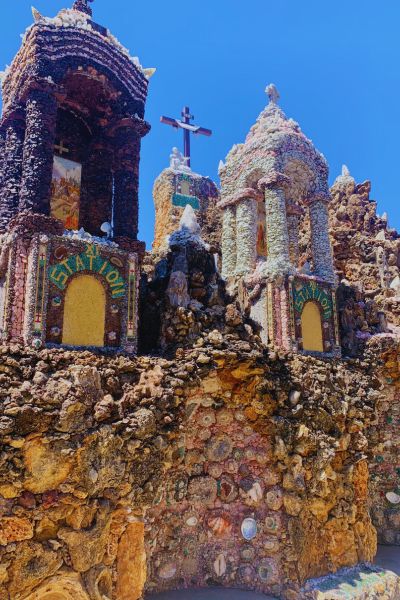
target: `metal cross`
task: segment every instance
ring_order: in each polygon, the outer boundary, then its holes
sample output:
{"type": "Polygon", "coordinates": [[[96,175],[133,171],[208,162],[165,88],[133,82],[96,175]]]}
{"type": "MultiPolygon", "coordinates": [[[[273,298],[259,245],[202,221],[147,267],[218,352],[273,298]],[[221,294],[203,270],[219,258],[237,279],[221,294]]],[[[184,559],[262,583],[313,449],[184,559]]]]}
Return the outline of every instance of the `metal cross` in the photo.
{"type": "Polygon", "coordinates": [[[64,142],[61,140],[59,145],[55,145],[54,147],[56,151],[57,150],[61,156],[62,158],[64,151],[66,154],[70,152],[70,151],[68,148],[64,147],[64,142]]]}
{"type": "Polygon", "coordinates": [[[190,121],[195,118],[190,112],[190,108],[185,106],[181,112],[182,120],[163,116],[159,119],[163,123],[169,125],[177,129],[183,129],[184,145],[184,156],[187,160],[187,166],[191,166],[190,136],[190,134],[210,136],[212,135],[212,131],[208,129],[194,125],[190,121]]]}

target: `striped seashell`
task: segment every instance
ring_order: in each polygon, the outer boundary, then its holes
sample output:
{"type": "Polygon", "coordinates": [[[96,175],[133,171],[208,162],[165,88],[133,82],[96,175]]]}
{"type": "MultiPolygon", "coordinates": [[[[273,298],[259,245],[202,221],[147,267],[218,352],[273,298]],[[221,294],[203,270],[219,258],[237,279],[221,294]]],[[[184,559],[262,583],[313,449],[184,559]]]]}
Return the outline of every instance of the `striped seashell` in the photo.
{"type": "Polygon", "coordinates": [[[221,536],[230,532],[232,527],[231,523],[225,518],[221,516],[216,517],[212,518],[208,521],[208,526],[211,531],[217,536],[221,536]]]}

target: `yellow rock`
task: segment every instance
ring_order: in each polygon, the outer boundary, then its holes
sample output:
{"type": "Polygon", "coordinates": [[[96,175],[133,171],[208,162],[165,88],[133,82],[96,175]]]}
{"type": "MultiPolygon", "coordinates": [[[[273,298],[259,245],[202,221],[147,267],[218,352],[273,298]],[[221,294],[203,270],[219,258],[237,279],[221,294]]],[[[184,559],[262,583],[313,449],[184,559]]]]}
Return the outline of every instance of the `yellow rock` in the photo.
{"type": "Polygon", "coordinates": [[[36,494],[55,489],[66,480],[73,466],[74,459],[66,456],[61,453],[62,448],[54,444],[46,444],[44,438],[35,438],[26,442],[23,449],[24,461],[28,476],[24,483],[24,487],[29,491],[36,494]]]}
{"type": "Polygon", "coordinates": [[[146,581],[146,557],[144,543],[144,524],[140,521],[128,524],[125,532],[121,538],[118,550],[117,565],[117,579],[116,600],[139,600],[142,595],[144,585],[146,581]]]}
{"type": "Polygon", "coordinates": [[[31,539],[33,536],[33,527],[27,518],[13,517],[3,517],[0,521],[0,545],[6,545],[10,543],[31,539]]]}

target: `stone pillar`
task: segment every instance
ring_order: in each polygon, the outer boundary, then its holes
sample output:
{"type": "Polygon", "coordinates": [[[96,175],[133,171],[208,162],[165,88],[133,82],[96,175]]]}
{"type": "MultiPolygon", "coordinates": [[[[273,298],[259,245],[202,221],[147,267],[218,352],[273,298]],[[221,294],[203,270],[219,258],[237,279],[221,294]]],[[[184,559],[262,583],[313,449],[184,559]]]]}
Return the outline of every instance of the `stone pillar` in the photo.
{"type": "Polygon", "coordinates": [[[318,197],[311,200],[309,205],[311,228],[311,239],[314,273],[318,276],[328,281],[334,282],[335,278],[333,262],[332,250],[329,237],[329,221],[327,203],[327,197],[318,197]]]}
{"type": "Polygon", "coordinates": [[[289,249],[290,260],[294,268],[298,268],[299,258],[299,234],[300,216],[302,212],[301,208],[291,203],[287,205],[287,221],[288,227],[289,249]]]}
{"type": "Polygon", "coordinates": [[[22,180],[19,206],[21,210],[29,210],[34,213],[49,214],[50,199],[53,163],[57,110],[57,101],[52,91],[34,89],[30,91],[26,106],[26,128],[23,155],[23,165],[22,180]]]}
{"type": "Polygon", "coordinates": [[[25,125],[21,114],[13,116],[8,125],[5,132],[4,150],[2,166],[3,170],[1,183],[0,202],[0,232],[5,232],[9,222],[16,213],[18,209],[19,198],[21,182],[23,147],[23,143],[25,131],[25,125]]]}
{"type": "Polygon", "coordinates": [[[112,172],[113,156],[111,148],[101,142],[95,141],[91,146],[88,154],[88,158],[83,167],[82,188],[79,219],[80,225],[87,231],[93,235],[98,236],[105,236],[101,229],[101,225],[105,222],[112,222],[112,216],[113,176],[112,172]]]}
{"type": "Polygon", "coordinates": [[[255,199],[246,198],[239,201],[236,208],[236,275],[244,275],[253,271],[256,265],[257,250],[256,246],[257,234],[257,203],[255,199]]]}
{"type": "Polygon", "coordinates": [[[115,144],[116,144],[114,175],[113,221],[113,233],[114,237],[127,237],[133,239],[137,239],[138,227],[138,189],[139,185],[138,174],[140,151],[140,137],[131,129],[126,128],[118,130],[116,134],[115,144]]]}
{"type": "Polygon", "coordinates": [[[286,274],[292,271],[290,259],[288,225],[287,221],[285,192],[282,185],[287,182],[288,178],[281,173],[276,173],[260,181],[260,187],[264,190],[266,210],[266,226],[268,253],[267,260],[267,271],[273,276],[286,274]]]}
{"type": "Polygon", "coordinates": [[[222,236],[222,277],[226,279],[235,275],[236,265],[236,205],[229,205],[223,209],[222,236]]]}

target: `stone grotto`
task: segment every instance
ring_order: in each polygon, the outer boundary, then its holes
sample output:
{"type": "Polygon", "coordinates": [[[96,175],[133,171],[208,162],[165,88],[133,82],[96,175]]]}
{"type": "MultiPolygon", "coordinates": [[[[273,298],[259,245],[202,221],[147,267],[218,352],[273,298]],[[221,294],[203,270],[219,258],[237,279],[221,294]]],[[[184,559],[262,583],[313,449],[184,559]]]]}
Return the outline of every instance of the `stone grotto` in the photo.
{"type": "Polygon", "coordinates": [[[378,543],[400,546],[400,237],[370,198],[370,182],[356,183],[346,166],[329,190],[327,162],[295,122],[283,113],[274,84],[267,87],[268,103],[243,142],[234,146],[219,168],[221,186],[195,171],[176,147],[154,185],[155,234],[152,252],[138,238],[138,199],[141,140],[151,129],[144,116],[151,70],[143,67],[105,27],[94,22],[89,0],[80,0],[50,19],[33,8],[34,24],[25,32],[20,50],[2,78],[3,110],[0,125],[0,600],[141,600],[148,593],[213,586],[253,590],[287,600],[400,599],[400,577],[373,564],[378,543]]]}

